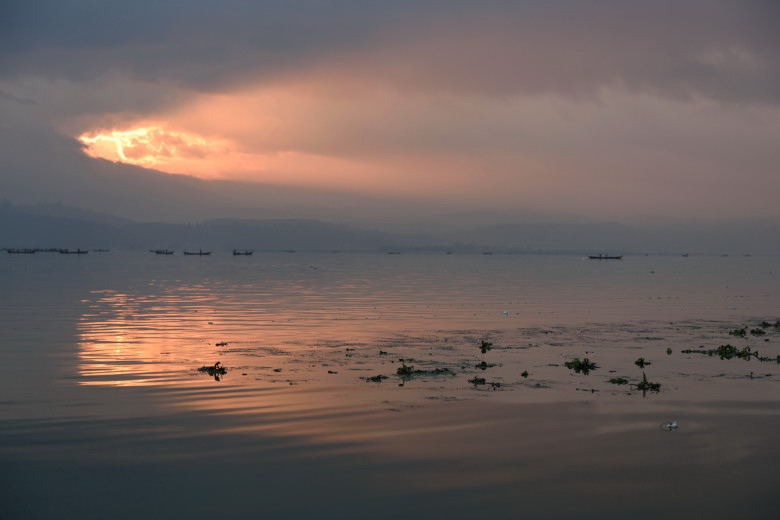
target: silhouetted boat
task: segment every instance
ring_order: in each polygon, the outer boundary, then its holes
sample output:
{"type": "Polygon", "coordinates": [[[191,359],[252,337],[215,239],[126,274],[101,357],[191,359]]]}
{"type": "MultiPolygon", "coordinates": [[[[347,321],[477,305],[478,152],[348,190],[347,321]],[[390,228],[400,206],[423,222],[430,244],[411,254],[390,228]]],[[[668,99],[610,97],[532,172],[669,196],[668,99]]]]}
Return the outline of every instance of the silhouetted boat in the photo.
{"type": "Polygon", "coordinates": [[[81,249],[73,250],[62,249],[58,252],[61,254],[76,254],[78,255],[85,254],[89,253],[89,250],[79,250],[81,249]]]}
{"type": "Polygon", "coordinates": [[[253,254],[253,251],[246,250],[242,252],[234,249],[233,251],[233,255],[236,256],[248,256],[253,254]]]}
{"type": "Polygon", "coordinates": [[[27,248],[23,249],[7,249],[8,254],[32,254],[36,252],[36,249],[30,249],[27,248]]]}
{"type": "Polygon", "coordinates": [[[607,260],[612,259],[622,259],[623,257],[622,255],[618,256],[614,256],[606,255],[598,254],[600,255],[589,255],[589,259],[607,260]]]}
{"type": "Polygon", "coordinates": [[[184,255],[194,255],[203,256],[210,255],[212,251],[204,251],[200,250],[197,252],[192,252],[184,250],[184,255]]]}
{"type": "Polygon", "coordinates": [[[161,249],[157,249],[155,250],[151,250],[149,251],[159,255],[171,255],[175,252],[173,250],[161,249]]]}

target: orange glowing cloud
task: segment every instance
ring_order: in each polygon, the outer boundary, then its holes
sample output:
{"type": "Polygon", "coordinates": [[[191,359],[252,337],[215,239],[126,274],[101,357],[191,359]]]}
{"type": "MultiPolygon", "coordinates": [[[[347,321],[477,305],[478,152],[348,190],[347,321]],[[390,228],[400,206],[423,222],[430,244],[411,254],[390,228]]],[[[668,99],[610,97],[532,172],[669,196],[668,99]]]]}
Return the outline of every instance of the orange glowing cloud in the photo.
{"type": "Polygon", "coordinates": [[[85,133],[77,138],[85,147],[85,153],[92,157],[155,169],[169,173],[185,173],[207,178],[219,177],[221,172],[212,165],[214,157],[220,157],[230,154],[232,144],[222,139],[205,138],[195,134],[185,132],[166,130],[161,123],[147,123],[125,130],[111,130],[85,133]]]}

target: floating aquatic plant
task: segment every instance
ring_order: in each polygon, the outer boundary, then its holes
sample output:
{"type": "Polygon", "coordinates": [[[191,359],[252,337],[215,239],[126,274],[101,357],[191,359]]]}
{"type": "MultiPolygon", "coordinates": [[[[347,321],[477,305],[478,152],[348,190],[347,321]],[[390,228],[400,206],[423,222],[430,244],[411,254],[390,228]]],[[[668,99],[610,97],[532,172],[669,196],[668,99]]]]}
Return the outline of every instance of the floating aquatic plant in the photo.
{"type": "Polygon", "coordinates": [[[747,328],[743,328],[739,329],[736,329],[729,332],[729,334],[738,337],[746,337],[747,332],[747,328]]]}
{"type": "Polygon", "coordinates": [[[402,358],[401,360],[402,366],[397,369],[397,374],[402,377],[407,377],[412,375],[414,371],[414,367],[412,366],[407,366],[404,362],[402,358]]]}
{"type": "Polygon", "coordinates": [[[660,391],[660,383],[652,382],[648,381],[644,372],[643,373],[643,378],[641,382],[636,385],[637,389],[645,392],[649,391],[658,392],[660,391]]]}
{"type": "Polygon", "coordinates": [[[752,357],[756,357],[759,361],[772,361],[772,358],[768,358],[760,357],[757,351],[752,351],[751,347],[747,346],[740,350],[729,344],[722,345],[715,349],[693,349],[683,350],[682,353],[690,354],[691,353],[705,354],[709,356],[717,355],[721,359],[727,359],[738,358],[748,360],[752,357]]]}
{"type": "Polygon", "coordinates": [[[647,365],[650,365],[651,363],[647,361],[642,357],[639,357],[635,362],[635,364],[641,368],[643,368],[647,365]]]}
{"type": "Polygon", "coordinates": [[[567,368],[575,370],[576,373],[582,373],[587,376],[591,370],[595,370],[598,366],[587,358],[580,360],[579,358],[575,358],[571,361],[565,362],[564,364],[567,368]]]}
{"type": "Polygon", "coordinates": [[[495,364],[489,364],[484,361],[482,361],[482,362],[475,365],[475,368],[478,368],[483,370],[496,366],[495,364]]]}
{"type": "Polygon", "coordinates": [[[397,369],[397,375],[404,379],[408,379],[416,375],[440,375],[444,374],[449,375],[454,375],[454,372],[448,368],[436,368],[429,370],[416,369],[412,366],[406,365],[403,359],[398,359],[403,365],[397,369]]]}
{"type": "Polygon", "coordinates": [[[620,385],[623,385],[628,384],[628,380],[624,378],[620,377],[616,377],[618,378],[613,378],[609,379],[609,383],[620,385]]]}
{"type": "Polygon", "coordinates": [[[368,382],[382,382],[382,380],[386,379],[389,377],[380,374],[375,376],[367,377],[366,380],[368,382]]]}
{"type": "Polygon", "coordinates": [[[492,349],[493,344],[492,342],[488,342],[483,340],[480,347],[482,353],[484,354],[488,351],[492,349]]]}
{"type": "Polygon", "coordinates": [[[221,362],[217,361],[214,365],[210,366],[205,365],[197,369],[199,372],[203,372],[207,373],[212,376],[218,381],[220,380],[220,376],[225,374],[227,371],[225,367],[221,366],[221,362]]]}
{"type": "Polygon", "coordinates": [[[526,370],[522,372],[521,375],[523,378],[527,378],[529,374],[527,370],[526,370]]]}
{"type": "Polygon", "coordinates": [[[750,330],[750,334],[754,336],[761,336],[766,334],[766,332],[764,329],[760,328],[755,328],[750,330]]]}

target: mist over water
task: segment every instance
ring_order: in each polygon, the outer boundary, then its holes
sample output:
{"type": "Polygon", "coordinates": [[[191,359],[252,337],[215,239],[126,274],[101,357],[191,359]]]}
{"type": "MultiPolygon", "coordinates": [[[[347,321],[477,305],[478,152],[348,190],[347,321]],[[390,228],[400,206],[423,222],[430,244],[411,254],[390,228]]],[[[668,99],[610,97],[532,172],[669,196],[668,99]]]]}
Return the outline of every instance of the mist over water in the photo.
{"type": "Polygon", "coordinates": [[[777,357],[780,331],[770,325],[763,335],[733,336],[734,329],[757,329],[763,320],[774,325],[780,305],[775,280],[778,265],[775,257],[629,256],[613,261],[590,260],[576,255],[426,255],[259,253],[241,258],[218,252],[206,257],[114,251],[80,256],[41,254],[0,256],[4,288],[0,310],[7,373],[2,382],[0,431],[3,486],[22,499],[4,503],[14,518],[45,518],[63,510],[87,518],[137,518],[138,513],[206,517],[210,495],[227,518],[269,514],[293,518],[331,518],[396,517],[400,502],[415,519],[451,507],[450,518],[467,518],[484,514],[514,516],[521,510],[541,519],[580,515],[582,499],[592,501],[588,513],[610,516],[644,502],[639,518],[655,518],[665,510],[727,518],[746,508],[752,518],[768,518],[778,504],[771,490],[777,475],[778,363],[681,353],[687,349],[712,349],[727,343],[777,357]],[[591,358],[599,367],[586,376],[565,368],[572,358],[591,358]],[[726,478],[737,492],[711,507],[706,504],[726,478]],[[217,378],[196,369],[220,361],[228,372],[217,378]],[[661,385],[659,393],[637,390],[642,374],[661,385]],[[141,492],[147,500],[128,509],[114,505],[141,492]],[[402,365],[419,372],[404,378],[396,373],[402,365]],[[660,428],[674,419],[680,426],[675,432],[660,428]],[[630,381],[625,387],[607,382],[617,376],[630,381]],[[641,356],[649,362],[641,369],[633,362],[641,356]]]}

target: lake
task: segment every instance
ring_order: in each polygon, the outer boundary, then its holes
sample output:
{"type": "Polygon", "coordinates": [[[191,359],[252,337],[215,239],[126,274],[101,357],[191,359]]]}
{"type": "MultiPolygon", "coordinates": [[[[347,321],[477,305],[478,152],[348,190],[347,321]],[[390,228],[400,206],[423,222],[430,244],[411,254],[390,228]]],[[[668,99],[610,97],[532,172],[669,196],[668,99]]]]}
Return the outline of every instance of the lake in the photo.
{"type": "Polygon", "coordinates": [[[5,367],[0,387],[0,503],[4,518],[488,518],[657,518],[662,517],[775,518],[780,504],[776,486],[780,479],[780,282],[780,258],[755,256],[626,256],[621,260],[591,260],[574,255],[443,255],[328,253],[261,253],[235,257],[219,250],[208,256],[159,255],[136,250],[75,255],[0,254],[0,347],[5,367]],[[596,365],[577,372],[576,359],[596,365]],[[206,369],[218,362],[225,372],[206,369]]]}

